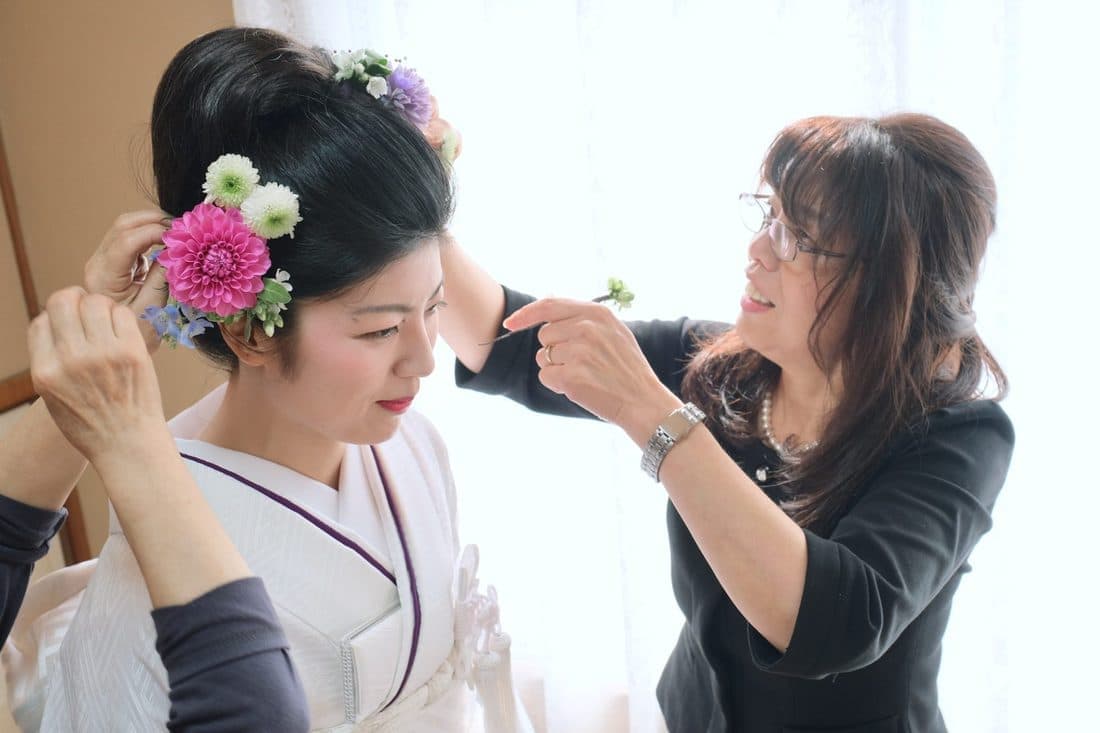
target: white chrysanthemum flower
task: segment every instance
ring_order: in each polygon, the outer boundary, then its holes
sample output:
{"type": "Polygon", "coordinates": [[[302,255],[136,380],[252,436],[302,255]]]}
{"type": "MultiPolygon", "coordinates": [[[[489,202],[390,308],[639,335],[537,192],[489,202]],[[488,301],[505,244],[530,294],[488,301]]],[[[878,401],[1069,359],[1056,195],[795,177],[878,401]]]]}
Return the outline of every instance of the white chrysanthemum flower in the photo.
{"type": "Polygon", "coordinates": [[[284,270],[277,268],[274,280],[283,286],[287,292],[291,292],[294,289],[290,282],[290,274],[284,270]]]}
{"type": "Polygon", "coordinates": [[[236,154],[224,154],[215,160],[208,168],[202,190],[207,196],[207,202],[212,202],[219,206],[238,208],[247,197],[251,195],[259,181],[259,173],[253,166],[249,158],[236,154]]]}
{"type": "Polygon", "coordinates": [[[337,52],[332,54],[332,60],[337,69],[333,77],[337,82],[352,78],[354,71],[355,59],[352,53],[345,52],[337,52]]]}
{"type": "Polygon", "coordinates": [[[389,89],[385,77],[379,76],[372,76],[367,83],[366,89],[376,100],[388,93],[389,89]]]}
{"type": "Polygon", "coordinates": [[[288,234],[293,238],[293,231],[296,224],[302,221],[299,212],[298,196],[283,184],[269,183],[256,188],[248,198],[244,200],[240,207],[243,219],[254,233],[266,239],[274,239],[288,234]]]}

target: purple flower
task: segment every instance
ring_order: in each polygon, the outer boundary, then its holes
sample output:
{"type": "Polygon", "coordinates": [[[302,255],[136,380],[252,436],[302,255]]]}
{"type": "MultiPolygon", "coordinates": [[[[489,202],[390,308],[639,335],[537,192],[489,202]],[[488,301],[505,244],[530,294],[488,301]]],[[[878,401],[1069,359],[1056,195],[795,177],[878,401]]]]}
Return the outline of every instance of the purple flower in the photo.
{"type": "Polygon", "coordinates": [[[389,86],[389,92],[384,99],[391,105],[400,109],[413,124],[422,129],[426,127],[431,117],[431,94],[423,78],[414,70],[406,66],[402,65],[396,67],[386,79],[389,86]]]}

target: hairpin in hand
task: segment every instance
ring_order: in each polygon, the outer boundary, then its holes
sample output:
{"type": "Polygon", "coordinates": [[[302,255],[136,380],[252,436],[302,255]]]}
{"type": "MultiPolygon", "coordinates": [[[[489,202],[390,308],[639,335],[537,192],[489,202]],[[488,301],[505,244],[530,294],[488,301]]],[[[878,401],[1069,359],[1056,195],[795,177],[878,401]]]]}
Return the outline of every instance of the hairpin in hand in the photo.
{"type": "MultiPolygon", "coordinates": [[[[635,296],[633,292],[629,290],[621,279],[615,278],[608,278],[608,292],[592,299],[594,303],[613,302],[620,311],[631,306],[635,296]]],[[[543,326],[545,322],[540,322],[527,327],[508,332],[488,342],[480,343],[481,346],[490,345],[505,339],[516,334],[543,326]]]]}

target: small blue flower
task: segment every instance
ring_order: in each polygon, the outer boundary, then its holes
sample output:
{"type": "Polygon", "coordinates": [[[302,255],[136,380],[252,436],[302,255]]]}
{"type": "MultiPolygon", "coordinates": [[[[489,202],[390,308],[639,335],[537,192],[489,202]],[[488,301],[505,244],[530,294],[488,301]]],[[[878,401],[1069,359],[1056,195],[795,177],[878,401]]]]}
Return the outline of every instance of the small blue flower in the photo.
{"type": "Polygon", "coordinates": [[[179,310],[185,320],[190,321],[195,321],[204,318],[204,313],[198,310],[192,306],[180,303],[179,306],[179,310]]]}
{"type": "Polygon", "coordinates": [[[141,317],[152,324],[158,338],[164,339],[167,334],[170,338],[175,338],[179,332],[180,312],[178,307],[174,305],[167,305],[161,308],[150,306],[146,307],[141,317]]]}
{"type": "Polygon", "coordinates": [[[202,333],[208,328],[212,327],[213,323],[200,316],[197,319],[191,320],[179,330],[177,338],[178,343],[184,347],[194,349],[195,345],[193,341],[193,337],[202,333]]]}

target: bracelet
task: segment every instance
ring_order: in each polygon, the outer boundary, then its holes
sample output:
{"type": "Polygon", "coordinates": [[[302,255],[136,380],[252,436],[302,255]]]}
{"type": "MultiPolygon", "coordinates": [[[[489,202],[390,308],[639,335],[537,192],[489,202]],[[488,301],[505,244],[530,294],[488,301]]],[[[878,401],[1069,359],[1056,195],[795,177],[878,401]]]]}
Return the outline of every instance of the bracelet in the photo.
{"type": "Polygon", "coordinates": [[[705,414],[691,402],[688,402],[671,413],[659,424],[643,450],[641,465],[642,471],[659,483],[659,469],[670,450],[680,441],[685,438],[696,425],[705,420],[705,414]]]}

